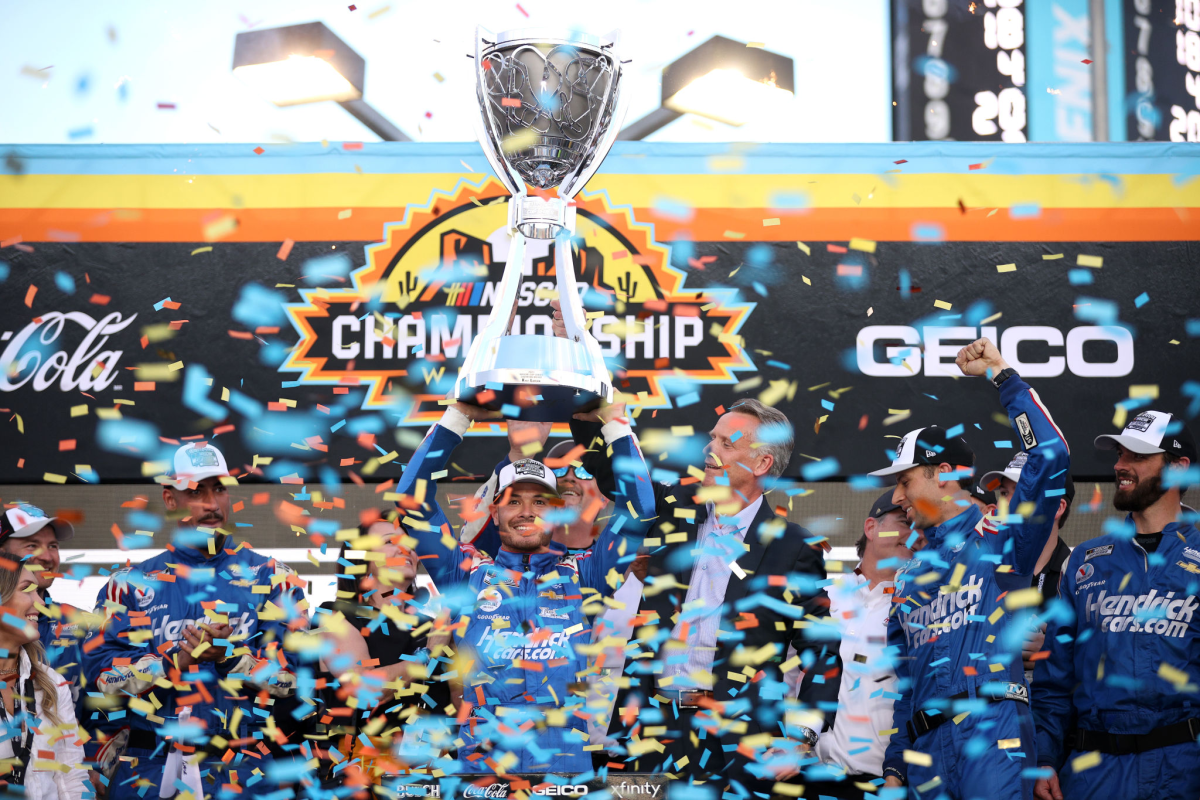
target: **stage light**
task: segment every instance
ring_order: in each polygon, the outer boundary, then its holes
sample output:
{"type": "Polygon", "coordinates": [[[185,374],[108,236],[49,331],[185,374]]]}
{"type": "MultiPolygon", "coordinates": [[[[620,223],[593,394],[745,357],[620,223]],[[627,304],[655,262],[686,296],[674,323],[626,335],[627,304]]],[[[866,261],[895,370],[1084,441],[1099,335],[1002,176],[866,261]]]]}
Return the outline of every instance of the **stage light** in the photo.
{"type": "Polygon", "coordinates": [[[261,96],[280,107],[324,101],[337,102],[385,141],[411,141],[409,137],[363,100],[365,77],[365,60],[321,22],[303,24],[238,33],[235,41],[233,74],[261,96]]]}
{"type": "Polygon", "coordinates": [[[663,69],[661,107],[631,124],[617,137],[624,140],[642,139],[685,113],[692,113],[737,127],[794,99],[794,63],[791,58],[720,36],[715,36],[663,69]]]}

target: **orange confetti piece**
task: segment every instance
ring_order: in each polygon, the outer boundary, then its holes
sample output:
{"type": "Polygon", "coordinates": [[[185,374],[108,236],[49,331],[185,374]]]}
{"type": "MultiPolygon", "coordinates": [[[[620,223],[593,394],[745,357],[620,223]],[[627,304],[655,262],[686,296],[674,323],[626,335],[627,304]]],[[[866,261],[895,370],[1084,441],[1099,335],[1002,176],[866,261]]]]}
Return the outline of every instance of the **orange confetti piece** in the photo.
{"type": "Polygon", "coordinates": [[[292,239],[288,238],[283,241],[276,255],[277,259],[285,261],[289,256],[292,249],[295,243],[292,239]]]}
{"type": "Polygon", "coordinates": [[[38,290],[36,286],[31,284],[28,288],[25,298],[24,303],[26,306],[31,308],[33,303],[34,298],[38,290]]]}

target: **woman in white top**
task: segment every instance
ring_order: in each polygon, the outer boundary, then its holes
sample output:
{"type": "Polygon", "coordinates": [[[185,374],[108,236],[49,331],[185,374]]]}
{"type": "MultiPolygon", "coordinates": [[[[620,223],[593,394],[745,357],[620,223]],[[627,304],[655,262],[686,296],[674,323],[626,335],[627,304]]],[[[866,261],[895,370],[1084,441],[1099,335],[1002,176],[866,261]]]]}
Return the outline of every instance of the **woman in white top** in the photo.
{"type": "Polygon", "coordinates": [[[0,564],[0,648],[5,657],[0,657],[0,779],[10,787],[23,784],[26,800],[81,800],[87,782],[85,770],[81,768],[84,756],[69,685],[49,667],[39,637],[35,604],[37,583],[32,573],[24,568],[13,569],[0,564]]]}

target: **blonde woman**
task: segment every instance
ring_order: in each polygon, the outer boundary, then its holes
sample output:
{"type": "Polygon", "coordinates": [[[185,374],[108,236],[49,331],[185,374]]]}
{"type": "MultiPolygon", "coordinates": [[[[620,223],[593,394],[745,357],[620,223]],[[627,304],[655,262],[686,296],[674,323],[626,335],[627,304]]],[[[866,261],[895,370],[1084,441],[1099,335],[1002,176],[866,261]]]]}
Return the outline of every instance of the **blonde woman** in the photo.
{"type": "Polygon", "coordinates": [[[81,800],[87,783],[86,771],[80,768],[84,758],[69,685],[48,666],[37,629],[38,613],[35,606],[37,580],[29,570],[4,560],[0,567],[0,653],[0,698],[0,780],[8,783],[4,788],[23,786],[26,800],[81,800]],[[39,763],[45,765],[68,765],[66,772],[40,767],[39,763]],[[44,751],[54,752],[52,760],[38,754],[44,751]]]}

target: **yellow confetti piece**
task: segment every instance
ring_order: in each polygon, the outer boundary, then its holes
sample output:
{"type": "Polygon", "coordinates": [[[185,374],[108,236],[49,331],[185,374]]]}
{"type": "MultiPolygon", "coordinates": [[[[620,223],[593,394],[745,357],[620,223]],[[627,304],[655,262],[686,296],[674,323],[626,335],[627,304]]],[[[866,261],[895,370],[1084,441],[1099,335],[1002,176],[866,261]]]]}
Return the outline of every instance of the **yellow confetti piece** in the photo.
{"type": "Polygon", "coordinates": [[[438,480],[447,477],[449,471],[444,469],[443,470],[437,471],[431,474],[430,478],[433,480],[438,480]]]}
{"type": "Polygon", "coordinates": [[[205,246],[194,249],[191,253],[192,256],[203,253],[207,252],[211,252],[214,248],[211,246],[205,246]]]}
{"type": "Polygon", "coordinates": [[[1039,605],[1042,599],[1041,592],[1035,587],[1010,592],[1004,597],[1005,607],[1010,610],[1039,605]]]}
{"type": "Polygon", "coordinates": [[[890,736],[894,734],[898,733],[899,728],[894,728],[890,729],[877,731],[879,736],[890,736]]]}
{"type": "Polygon", "coordinates": [[[1016,272],[1016,267],[1015,263],[1010,264],[998,265],[996,266],[997,272],[1001,273],[1016,272]]]}
{"type": "Polygon", "coordinates": [[[992,322],[1001,318],[1003,312],[998,312],[982,320],[981,325],[986,325],[992,322]]]}
{"type": "Polygon", "coordinates": [[[811,283],[810,279],[805,276],[802,275],[802,280],[806,285],[810,285],[811,287],[811,283]]]}
{"type": "Polygon", "coordinates": [[[511,154],[532,146],[538,141],[538,134],[530,128],[526,128],[513,135],[502,140],[501,145],[502,151],[507,155],[511,154]]]}
{"type": "Polygon", "coordinates": [[[1125,574],[1122,579],[1118,587],[1118,591],[1123,592],[1132,577],[1132,572],[1125,574]]]}
{"type": "Polygon", "coordinates": [[[1185,672],[1165,663],[1161,663],[1157,672],[1158,676],[1174,685],[1177,690],[1181,690],[1188,684],[1189,678],[1188,674],[1185,672]]]}
{"type": "Polygon", "coordinates": [[[1043,260],[1058,260],[1063,258],[1064,254],[1059,253],[1057,254],[1043,254],[1043,260]]]}
{"type": "Polygon", "coordinates": [[[949,592],[955,592],[961,589],[961,580],[967,568],[966,564],[960,563],[954,566],[948,588],[949,592]]]}
{"type": "Polygon", "coordinates": [[[851,238],[848,247],[852,250],[856,250],[869,253],[876,253],[876,243],[875,241],[858,238],[851,238]]]}
{"type": "Polygon", "coordinates": [[[930,754],[907,749],[903,751],[903,759],[905,763],[926,767],[932,766],[932,758],[930,754]]]}
{"type": "Polygon", "coordinates": [[[1144,398],[1159,399],[1159,385],[1130,385],[1129,390],[1129,397],[1132,399],[1140,399],[1144,398]]]}
{"type": "Polygon", "coordinates": [[[89,406],[85,404],[73,406],[70,409],[70,414],[71,418],[87,415],[89,410],[89,406]]]}
{"type": "Polygon", "coordinates": [[[805,787],[801,784],[791,784],[780,782],[776,782],[773,786],[772,793],[776,795],[792,797],[800,797],[805,787]]]}
{"type": "Polygon", "coordinates": [[[726,230],[723,235],[727,238],[737,239],[741,239],[745,238],[745,234],[741,232],[738,232],[730,230],[726,230]]]}
{"type": "Polygon", "coordinates": [[[997,663],[993,663],[988,665],[990,672],[994,673],[999,672],[1005,669],[1007,667],[1003,664],[997,663]]]}
{"type": "Polygon", "coordinates": [[[171,364],[167,367],[171,371],[176,371],[184,369],[184,363],[181,361],[177,361],[171,364]]]}
{"type": "Polygon", "coordinates": [[[1077,265],[1080,266],[1095,268],[1101,268],[1103,264],[1103,258],[1100,256],[1087,255],[1081,254],[1077,256],[1077,265]]]}
{"type": "Polygon", "coordinates": [[[765,43],[761,42],[748,42],[745,47],[751,48],[755,48],[762,49],[766,47],[765,43]]]}
{"type": "Polygon", "coordinates": [[[934,304],[936,308],[947,310],[952,310],[952,304],[948,302],[940,300],[935,300],[934,304]]]}
{"type": "Polygon", "coordinates": [[[1175,339],[1171,339],[1168,343],[1172,345],[1179,345],[1180,341],[1175,339]]]}
{"type": "Polygon", "coordinates": [[[671,434],[674,436],[683,437],[692,436],[694,433],[694,427],[690,425],[684,426],[671,426],[671,434]]]}
{"type": "Polygon", "coordinates": [[[1003,616],[1004,612],[1002,608],[997,608],[989,615],[988,620],[991,624],[995,624],[997,620],[998,620],[1003,616]]]}
{"type": "Polygon", "coordinates": [[[962,712],[951,719],[957,725],[961,723],[967,716],[969,716],[970,712],[962,712]]]}
{"type": "Polygon", "coordinates": [[[337,217],[340,220],[348,219],[352,217],[353,209],[348,208],[338,212],[337,217]]]}
{"type": "Polygon", "coordinates": [[[1012,738],[1010,739],[1002,739],[997,741],[997,745],[999,749],[1011,749],[1020,747],[1021,741],[1019,738],[1012,738]]]}
{"type": "Polygon", "coordinates": [[[68,478],[64,475],[56,474],[54,473],[46,472],[43,476],[43,480],[50,483],[64,484],[68,478]]]}
{"type": "Polygon", "coordinates": [[[778,218],[763,219],[763,227],[780,226],[780,219],[778,218]]]}
{"type": "Polygon", "coordinates": [[[811,255],[811,248],[805,243],[801,241],[797,241],[797,247],[807,255],[811,255]]]}
{"type": "Polygon", "coordinates": [[[1101,762],[1101,755],[1099,751],[1090,751],[1071,760],[1071,767],[1073,772],[1078,773],[1099,765],[1101,762]]]}

